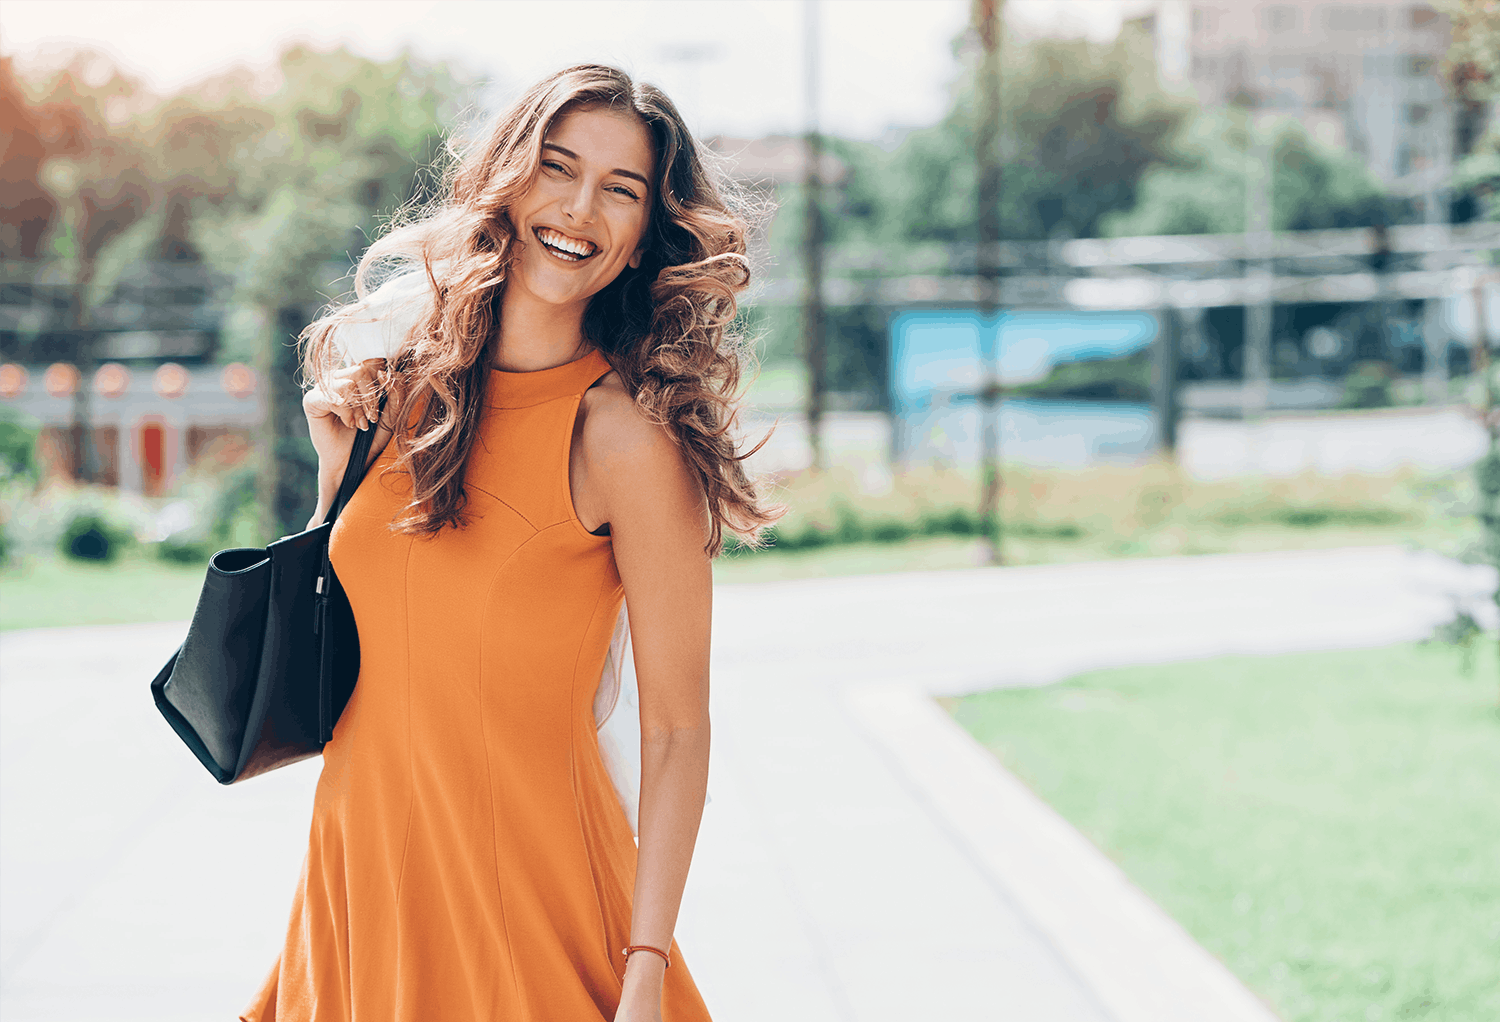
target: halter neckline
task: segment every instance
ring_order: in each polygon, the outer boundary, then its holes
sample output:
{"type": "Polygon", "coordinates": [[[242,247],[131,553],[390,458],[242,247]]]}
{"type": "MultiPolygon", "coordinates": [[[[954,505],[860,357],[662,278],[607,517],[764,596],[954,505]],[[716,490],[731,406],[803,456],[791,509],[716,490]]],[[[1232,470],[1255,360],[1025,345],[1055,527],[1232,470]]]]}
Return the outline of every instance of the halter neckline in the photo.
{"type": "Polygon", "coordinates": [[[611,369],[610,365],[597,349],[591,349],[589,353],[574,361],[540,370],[525,372],[508,371],[492,367],[486,402],[496,407],[507,408],[526,407],[569,396],[580,394],[611,369]]]}

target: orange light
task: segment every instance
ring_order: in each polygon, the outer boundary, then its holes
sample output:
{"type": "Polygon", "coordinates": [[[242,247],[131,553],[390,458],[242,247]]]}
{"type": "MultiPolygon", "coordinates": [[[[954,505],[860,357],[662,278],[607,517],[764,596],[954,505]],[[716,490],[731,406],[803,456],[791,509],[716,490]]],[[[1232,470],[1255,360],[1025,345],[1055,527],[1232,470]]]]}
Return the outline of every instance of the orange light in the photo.
{"type": "Polygon", "coordinates": [[[226,365],[221,375],[221,385],[224,391],[236,398],[242,399],[247,398],[254,394],[257,386],[257,378],[254,370],[242,363],[236,362],[226,365]]]}
{"type": "Polygon", "coordinates": [[[186,391],[189,381],[189,372],[177,363],[165,363],[158,367],[153,376],[153,385],[155,392],[163,398],[172,399],[180,398],[186,391]]]}
{"type": "Polygon", "coordinates": [[[0,398],[9,399],[14,399],[24,392],[29,381],[29,377],[23,367],[13,363],[6,363],[0,366],[0,398]]]}
{"type": "Polygon", "coordinates": [[[51,365],[44,373],[43,382],[48,394],[55,398],[62,398],[72,395],[76,390],[80,380],[80,374],[77,368],[71,364],[58,362],[51,365]]]}
{"type": "Polygon", "coordinates": [[[130,383],[130,373],[126,367],[118,363],[106,363],[99,368],[95,374],[93,384],[95,392],[105,398],[118,398],[126,392],[130,383]]]}

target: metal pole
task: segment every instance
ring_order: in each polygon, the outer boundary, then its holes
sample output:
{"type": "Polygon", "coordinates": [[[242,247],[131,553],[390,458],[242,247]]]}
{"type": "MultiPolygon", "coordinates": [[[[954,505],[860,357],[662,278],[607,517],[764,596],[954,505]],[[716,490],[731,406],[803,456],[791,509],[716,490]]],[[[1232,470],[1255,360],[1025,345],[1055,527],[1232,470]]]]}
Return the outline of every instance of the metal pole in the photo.
{"type": "Polygon", "coordinates": [[[1158,333],[1153,349],[1152,381],[1153,398],[1160,430],[1160,450],[1167,459],[1175,460],[1176,456],[1179,411],[1177,401],[1178,354],[1181,344],[1183,313],[1176,306],[1167,305],[1158,312],[1158,333]]]}
{"type": "MultiPolygon", "coordinates": [[[[1247,425],[1263,417],[1268,405],[1271,364],[1273,313],[1270,291],[1272,275],[1272,205],[1274,194],[1274,138],[1263,136],[1255,111],[1265,108],[1264,91],[1258,91],[1247,114],[1246,188],[1245,193],[1245,233],[1247,292],[1244,319],[1242,414],[1247,425]]],[[[1260,90],[1267,88],[1268,80],[1264,58],[1256,41],[1252,41],[1250,51],[1251,71],[1260,90]]],[[[1265,31],[1261,25],[1255,31],[1265,31]]]]}
{"type": "Polygon", "coordinates": [[[802,329],[808,380],[806,419],[813,471],[821,471],[825,466],[822,424],[826,386],[826,340],[822,289],[824,234],[821,170],[822,144],[819,121],[819,0],[804,0],[804,76],[806,124],[804,138],[804,283],[802,301],[802,329]]]}
{"type": "MultiPolygon", "coordinates": [[[[1488,453],[1480,463],[1479,482],[1480,500],[1480,518],[1485,527],[1486,551],[1492,564],[1500,568],[1500,553],[1497,549],[1497,539],[1494,521],[1500,510],[1496,505],[1497,494],[1493,490],[1493,485],[1487,486],[1484,469],[1487,463],[1491,463],[1500,449],[1500,424],[1495,420],[1496,394],[1490,362],[1490,341],[1487,330],[1484,288],[1485,277],[1477,273],[1473,280],[1471,294],[1474,312],[1474,366],[1482,379],[1480,416],[1488,437],[1488,453]]],[[[1500,586],[1491,595],[1492,601],[1500,608],[1500,586]]]]}
{"type": "Polygon", "coordinates": [[[984,371],[984,379],[979,395],[982,425],[981,497],[979,511],[983,561],[992,564],[1001,564],[1002,525],[1000,516],[999,413],[1001,390],[999,374],[999,326],[1002,155],[999,151],[1001,128],[1001,60],[1003,0],[973,0],[973,24],[982,45],[982,58],[977,82],[979,119],[976,134],[977,199],[979,311],[984,371]]]}
{"type": "MultiPolygon", "coordinates": [[[[1441,99],[1432,106],[1427,118],[1429,161],[1426,193],[1424,198],[1425,222],[1441,235],[1443,251],[1435,251],[1427,256],[1426,263],[1430,269],[1444,268],[1451,258],[1448,199],[1444,186],[1451,174],[1453,133],[1447,100],[1441,99]]],[[[1440,299],[1428,298],[1423,303],[1423,330],[1424,352],[1423,389],[1426,404],[1444,404],[1448,396],[1449,375],[1447,354],[1449,339],[1442,320],[1440,299]]]]}

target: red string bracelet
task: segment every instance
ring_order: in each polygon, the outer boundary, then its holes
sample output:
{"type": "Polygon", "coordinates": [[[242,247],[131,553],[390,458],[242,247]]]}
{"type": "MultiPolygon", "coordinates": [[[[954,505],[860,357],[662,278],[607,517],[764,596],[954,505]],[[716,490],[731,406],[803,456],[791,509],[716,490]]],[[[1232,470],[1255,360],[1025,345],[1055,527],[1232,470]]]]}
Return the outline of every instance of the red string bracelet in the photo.
{"type": "Polygon", "coordinates": [[[647,951],[660,956],[669,968],[671,963],[668,953],[651,946],[643,945],[632,945],[623,949],[622,953],[628,961],[630,954],[637,951],[647,951]]]}

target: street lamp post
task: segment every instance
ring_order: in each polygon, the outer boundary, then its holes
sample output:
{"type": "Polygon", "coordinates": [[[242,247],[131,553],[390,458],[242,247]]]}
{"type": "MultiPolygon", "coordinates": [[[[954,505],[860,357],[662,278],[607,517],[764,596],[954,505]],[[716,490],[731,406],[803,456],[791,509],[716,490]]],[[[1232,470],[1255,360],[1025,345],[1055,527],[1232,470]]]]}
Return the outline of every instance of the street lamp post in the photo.
{"type": "Polygon", "coordinates": [[[808,379],[806,418],[813,471],[821,471],[825,466],[822,424],[826,386],[826,355],[823,280],[824,230],[821,175],[822,147],[819,119],[819,0],[804,0],[804,73],[806,122],[804,137],[804,272],[802,306],[802,330],[808,379]]]}
{"type": "Polygon", "coordinates": [[[973,0],[973,25],[982,47],[977,87],[979,116],[976,134],[977,208],[978,247],[977,262],[983,379],[979,395],[982,425],[981,495],[979,513],[983,561],[992,564],[1001,564],[1001,520],[999,510],[1001,487],[998,413],[1002,391],[999,377],[1000,221],[1002,162],[999,148],[1001,129],[1001,57],[1003,0],[973,0]]]}

